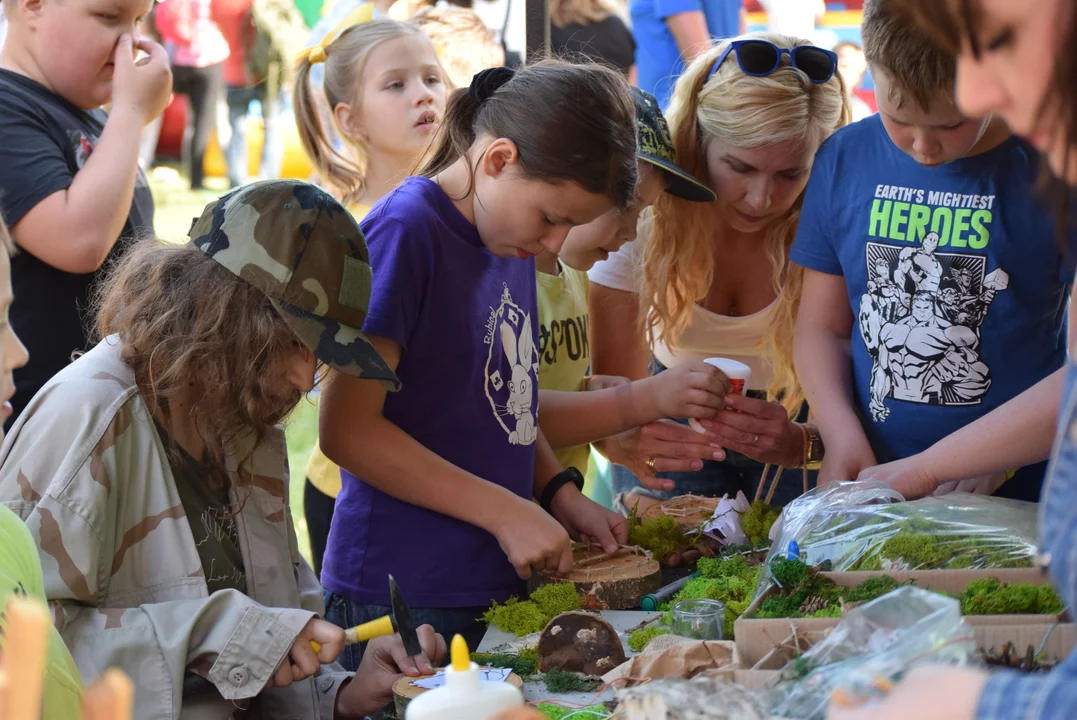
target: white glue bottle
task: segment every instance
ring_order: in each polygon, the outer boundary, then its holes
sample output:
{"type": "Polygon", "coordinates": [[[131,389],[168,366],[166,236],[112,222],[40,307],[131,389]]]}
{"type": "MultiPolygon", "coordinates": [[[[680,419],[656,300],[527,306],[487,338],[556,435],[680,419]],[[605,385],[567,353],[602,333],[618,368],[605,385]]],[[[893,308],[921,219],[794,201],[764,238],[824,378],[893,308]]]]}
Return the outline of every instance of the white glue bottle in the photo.
{"type": "Polygon", "coordinates": [[[451,665],[445,671],[445,685],[425,692],[409,702],[405,710],[405,720],[486,720],[493,717],[503,710],[525,705],[521,691],[508,682],[482,681],[479,666],[471,662],[467,643],[461,635],[455,635],[451,645],[451,665]]]}

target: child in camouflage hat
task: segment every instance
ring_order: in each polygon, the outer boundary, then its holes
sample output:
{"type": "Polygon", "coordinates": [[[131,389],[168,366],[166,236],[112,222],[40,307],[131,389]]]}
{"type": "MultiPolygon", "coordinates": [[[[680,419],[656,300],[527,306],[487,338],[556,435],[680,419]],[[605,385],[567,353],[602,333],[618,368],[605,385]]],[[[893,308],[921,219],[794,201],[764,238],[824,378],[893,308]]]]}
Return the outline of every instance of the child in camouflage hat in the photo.
{"type": "Polygon", "coordinates": [[[47,384],[15,424],[0,460],[0,499],[24,518],[40,550],[46,596],[56,610],[56,622],[88,681],[108,666],[120,666],[137,685],[135,717],[221,718],[243,707],[251,717],[357,718],[374,712],[391,699],[391,686],[402,674],[428,673],[445,645],[429,626],[418,629],[425,656],[406,661],[399,637],[374,641],[374,654],[354,677],[333,662],[343,649],[343,630],[317,618],[324,614],[320,585],[298,551],[289,511],[285,439],[278,424],[313,385],[319,361],[347,375],[378,380],[395,390],[398,382],[359,331],[366,313],[371,277],[364,238],[349,213],[326,193],[303,182],[275,181],[245,186],[212,203],[192,226],[188,245],[140,242],[107,279],[97,305],[97,329],[103,340],[47,384]]]}

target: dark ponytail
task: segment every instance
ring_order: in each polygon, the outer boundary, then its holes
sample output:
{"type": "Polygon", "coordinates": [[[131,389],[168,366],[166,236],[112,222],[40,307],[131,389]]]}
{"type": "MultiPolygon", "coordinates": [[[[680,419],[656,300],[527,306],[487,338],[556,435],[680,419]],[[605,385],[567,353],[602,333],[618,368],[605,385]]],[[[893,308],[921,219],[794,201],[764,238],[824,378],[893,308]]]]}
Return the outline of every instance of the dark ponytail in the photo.
{"type": "Polygon", "coordinates": [[[469,88],[453,91],[432,153],[419,174],[432,178],[468,154],[478,137],[507,138],[516,144],[522,168],[531,179],[552,182],[575,182],[587,191],[608,197],[622,210],[633,201],[637,178],[635,108],[628,84],[618,72],[596,64],[578,64],[548,59],[513,72],[506,68],[496,68],[477,74],[469,88]]]}

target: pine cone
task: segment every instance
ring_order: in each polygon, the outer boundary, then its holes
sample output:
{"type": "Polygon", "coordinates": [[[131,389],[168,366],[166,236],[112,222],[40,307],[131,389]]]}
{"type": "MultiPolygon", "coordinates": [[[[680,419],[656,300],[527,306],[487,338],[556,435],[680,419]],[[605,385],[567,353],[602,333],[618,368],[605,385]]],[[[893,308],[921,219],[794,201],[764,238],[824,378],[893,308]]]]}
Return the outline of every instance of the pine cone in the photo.
{"type": "Polygon", "coordinates": [[[804,601],[800,607],[800,612],[805,615],[809,615],[823,609],[827,608],[831,603],[824,597],[816,595],[808,598],[804,601]]]}

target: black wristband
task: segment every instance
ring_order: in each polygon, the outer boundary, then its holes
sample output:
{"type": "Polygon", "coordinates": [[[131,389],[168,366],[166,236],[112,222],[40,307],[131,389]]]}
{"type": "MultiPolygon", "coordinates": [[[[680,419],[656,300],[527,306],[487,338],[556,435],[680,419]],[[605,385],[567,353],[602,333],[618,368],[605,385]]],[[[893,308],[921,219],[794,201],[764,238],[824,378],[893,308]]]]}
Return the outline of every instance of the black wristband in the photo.
{"type": "Polygon", "coordinates": [[[540,506],[547,512],[552,514],[551,507],[553,498],[556,494],[565,484],[572,483],[582,492],[584,485],[584,477],[580,471],[574,467],[569,467],[552,478],[547,484],[543,490],[540,499],[540,506]]]}

